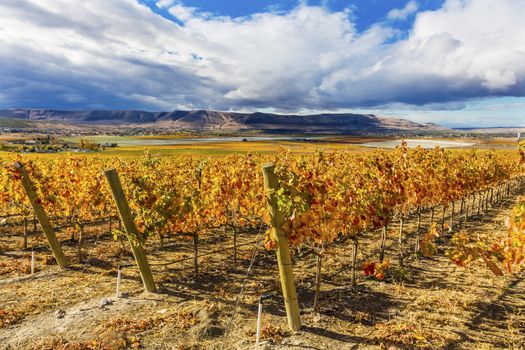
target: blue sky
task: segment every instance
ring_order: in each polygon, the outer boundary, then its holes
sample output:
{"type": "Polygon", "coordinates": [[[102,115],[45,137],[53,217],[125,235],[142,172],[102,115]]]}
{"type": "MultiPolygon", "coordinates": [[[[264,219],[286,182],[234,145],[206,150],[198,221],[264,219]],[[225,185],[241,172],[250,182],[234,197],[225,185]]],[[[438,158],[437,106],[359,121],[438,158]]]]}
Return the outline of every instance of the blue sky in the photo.
{"type": "MultiPolygon", "coordinates": [[[[358,31],[363,31],[378,22],[387,21],[387,15],[392,9],[405,7],[407,0],[355,0],[351,1],[345,0],[310,0],[305,3],[314,6],[322,6],[334,11],[342,11],[346,9],[352,9],[351,16],[358,31]]],[[[248,1],[222,0],[187,0],[182,3],[187,6],[196,8],[204,12],[209,12],[215,15],[221,16],[240,17],[250,16],[252,14],[270,11],[287,12],[295,8],[299,4],[297,0],[276,1],[272,0],[252,0],[248,1]]],[[[417,2],[419,11],[430,10],[435,10],[441,7],[444,1],[442,0],[421,0],[417,2]]],[[[141,2],[150,7],[151,10],[177,22],[177,19],[170,14],[166,9],[159,9],[156,4],[158,0],[142,0],[141,2]]],[[[407,21],[402,21],[396,24],[396,27],[405,31],[409,30],[415,16],[411,15],[407,21]]]]}
{"type": "Polygon", "coordinates": [[[521,0],[338,0],[282,1],[260,0],[247,1],[161,0],[91,0],[87,2],[72,2],[68,0],[6,0],[0,3],[0,95],[0,108],[101,109],[142,109],[146,110],[211,109],[249,112],[258,110],[281,113],[362,112],[406,118],[419,122],[433,122],[448,126],[525,126],[525,2],[521,0]]]}

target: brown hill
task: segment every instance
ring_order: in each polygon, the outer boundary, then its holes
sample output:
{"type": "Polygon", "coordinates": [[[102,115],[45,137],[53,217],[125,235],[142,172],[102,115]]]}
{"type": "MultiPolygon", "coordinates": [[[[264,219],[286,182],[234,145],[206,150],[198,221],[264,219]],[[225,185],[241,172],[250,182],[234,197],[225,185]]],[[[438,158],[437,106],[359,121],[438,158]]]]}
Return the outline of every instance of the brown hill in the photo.
{"type": "Polygon", "coordinates": [[[378,132],[419,131],[433,132],[445,129],[433,124],[420,124],[406,120],[377,116],[370,114],[353,114],[349,113],[339,114],[287,115],[264,113],[240,113],[203,110],[160,112],[151,112],[131,110],[96,110],[74,111],[34,109],[12,109],[10,110],[0,110],[0,118],[13,118],[31,121],[53,121],[76,124],[93,124],[158,127],[179,130],[209,131],[218,130],[229,132],[255,130],[270,132],[302,132],[325,133],[378,132]]]}

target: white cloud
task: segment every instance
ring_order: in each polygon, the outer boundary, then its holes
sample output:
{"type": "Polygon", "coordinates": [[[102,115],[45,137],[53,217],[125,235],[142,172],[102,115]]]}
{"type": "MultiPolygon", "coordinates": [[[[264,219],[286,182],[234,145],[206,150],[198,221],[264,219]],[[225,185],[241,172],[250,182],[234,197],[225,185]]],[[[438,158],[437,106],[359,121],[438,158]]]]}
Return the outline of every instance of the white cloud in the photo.
{"type": "Polygon", "coordinates": [[[388,12],[387,17],[388,19],[393,20],[405,20],[411,15],[417,12],[417,11],[419,7],[417,2],[413,0],[407,3],[404,8],[400,9],[394,9],[388,12]]]}
{"type": "Polygon", "coordinates": [[[176,4],[176,5],[169,7],[169,8],[168,12],[178,19],[182,21],[186,21],[190,19],[194,16],[197,9],[192,7],[186,7],[180,4],[176,4]]]}
{"type": "Polygon", "coordinates": [[[511,87],[517,84],[517,80],[515,72],[510,70],[504,71],[492,70],[488,70],[485,75],[485,80],[481,85],[493,90],[503,90],[506,88],[511,87]]]}
{"type": "MultiPolygon", "coordinates": [[[[326,8],[300,4],[289,12],[272,11],[241,18],[220,17],[200,12],[177,1],[161,0],[156,3],[185,24],[180,26],[151,12],[149,8],[132,0],[73,2],[66,0],[4,0],[0,4],[0,89],[2,96],[0,107],[41,107],[86,108],[90,107],[168,109],[181,107],[249,110],[271,108],[277,111],[321,110],[376,107],[397,104],[412,106],[430,105],[454,105],[468,99],[495,96],[525,96],[525,2],[521,0],[448,0],[440,10],[417,13],[413,28],[406,39],[397,40],[399,32],[384,23],[376,24],[361,34],[356,31],[349,11],[331,12],[326,8]]],[[[403,10],[407,13],[418,10],[409,2],[403,10]]]]}
{"type": "Polygon", "coordinates": [[[174,4],[175,0],[160,0],[155,3],[155,5],[159,8],[165,8],[170,6],[174,4]]]}

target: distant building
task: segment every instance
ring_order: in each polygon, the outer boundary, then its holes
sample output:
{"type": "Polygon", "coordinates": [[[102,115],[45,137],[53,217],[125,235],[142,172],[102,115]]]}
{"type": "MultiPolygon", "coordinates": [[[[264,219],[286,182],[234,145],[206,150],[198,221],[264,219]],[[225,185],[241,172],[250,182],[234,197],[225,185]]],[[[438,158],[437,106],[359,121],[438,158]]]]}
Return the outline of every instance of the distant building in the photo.
{"type": "Polygon", "coordinates": [[[519,131],[517,134],[517,140],[520,141],[521,139],[521,134],[519,131]]]}

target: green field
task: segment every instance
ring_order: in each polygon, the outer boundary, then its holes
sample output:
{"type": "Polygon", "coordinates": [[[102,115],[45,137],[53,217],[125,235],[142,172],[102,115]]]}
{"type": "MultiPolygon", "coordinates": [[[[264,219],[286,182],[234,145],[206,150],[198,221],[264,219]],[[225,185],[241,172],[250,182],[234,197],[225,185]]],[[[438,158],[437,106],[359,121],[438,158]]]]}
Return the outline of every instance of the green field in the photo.
{"type": "Polygon", "coordinates": [[[0,117],[0,127],[17,128],[28,127],[32,126],[30,124],[23,120],[17,119],[8,118],[4,118],[0,117]]]}

